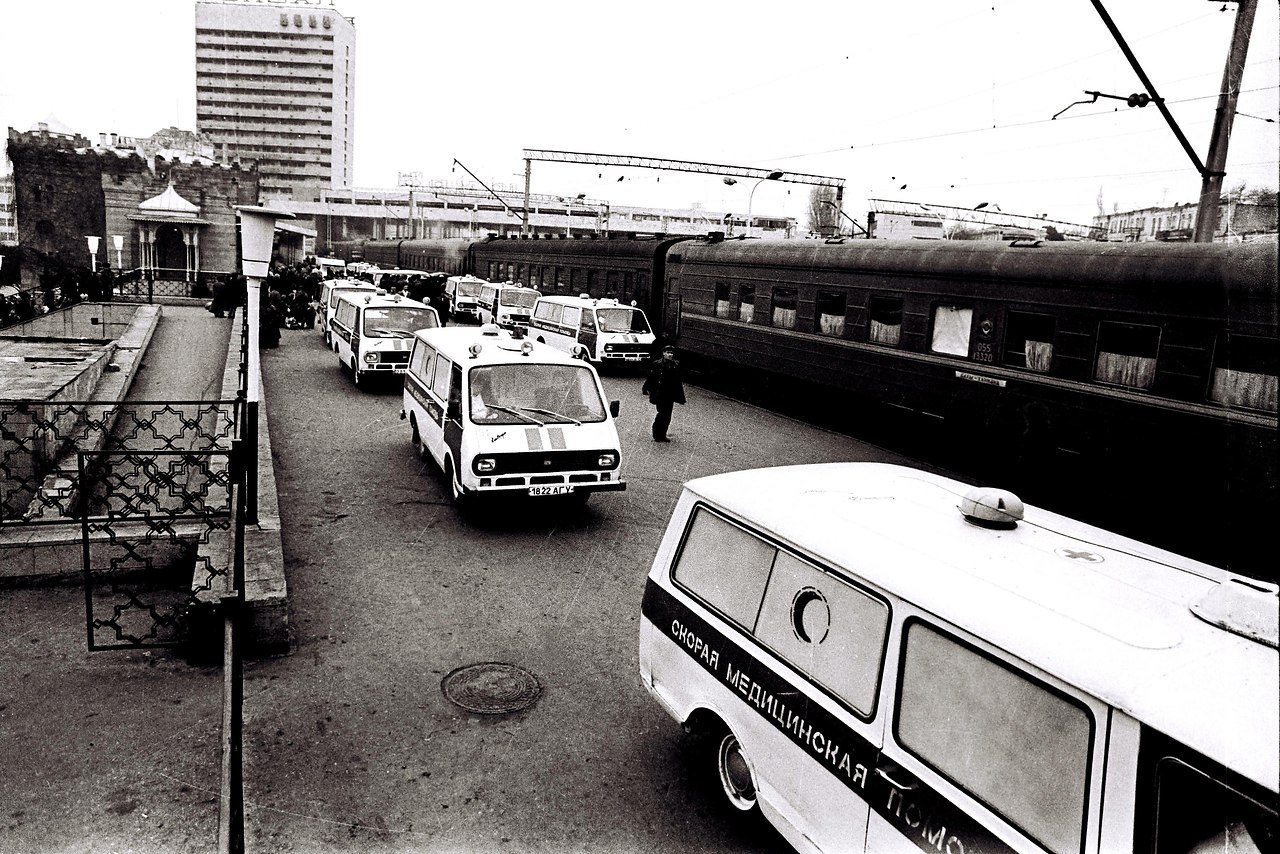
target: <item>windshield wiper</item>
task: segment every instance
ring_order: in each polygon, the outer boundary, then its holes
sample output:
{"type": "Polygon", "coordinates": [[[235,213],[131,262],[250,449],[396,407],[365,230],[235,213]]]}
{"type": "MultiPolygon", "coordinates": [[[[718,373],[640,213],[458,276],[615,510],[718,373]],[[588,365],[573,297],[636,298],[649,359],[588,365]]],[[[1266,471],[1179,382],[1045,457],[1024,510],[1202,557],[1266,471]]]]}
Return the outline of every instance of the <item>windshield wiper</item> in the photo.
{"type": "MultiPolygon", "coordinates": [[[[526,415],[514,408],[493,404],[484,404],[487,408],[507,413],[516,417],[522,418],[539,426],[545,426],[545,422],[539,420],[530,416],[526,415]]],[[[530,410],[534,412],[539,410],[530,410]]]]}
{"type": "Polygon", "coordinates": [[[548,415],[554,418],[571,422],[576,426],[581,426],[582,422],[563,414],[546,409],[523,407],[527,411],[548,415]]]}

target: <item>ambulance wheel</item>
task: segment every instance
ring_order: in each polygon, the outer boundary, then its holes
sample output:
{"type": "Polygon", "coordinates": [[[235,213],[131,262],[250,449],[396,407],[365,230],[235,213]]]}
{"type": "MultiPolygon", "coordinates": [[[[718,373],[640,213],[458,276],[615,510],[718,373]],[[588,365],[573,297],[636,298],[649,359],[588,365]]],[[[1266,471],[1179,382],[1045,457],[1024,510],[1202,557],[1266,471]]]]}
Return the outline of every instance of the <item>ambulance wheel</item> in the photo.
{"type": "Polygon", "coordinates": [[[453,461],[451,457],[446,456],[444,463],[443,475],[447,483],[451,502],[457,507],[461,509],[465,506],[467,496],[458,483],[454,473],[453,461]]]}
{"type": "Polygon", "coordinates": [[[714,735],[716,769],[722,790],[728,803],[738,811],[749,812],[757,808],[757,795],[753,772],[741,745],[736,736],[726,728],[714,735]]]}

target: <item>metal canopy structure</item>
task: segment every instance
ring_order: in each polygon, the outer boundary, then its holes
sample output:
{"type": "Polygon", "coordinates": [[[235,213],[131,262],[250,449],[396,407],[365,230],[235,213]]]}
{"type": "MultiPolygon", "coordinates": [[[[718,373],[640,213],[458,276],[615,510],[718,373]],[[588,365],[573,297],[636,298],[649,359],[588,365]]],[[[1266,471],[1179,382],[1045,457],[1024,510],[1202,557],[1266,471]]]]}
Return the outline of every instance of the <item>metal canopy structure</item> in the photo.
{"type": "MultiPolygon", "coordinates": [[[[525,163],[525,198],[524,207],[527,212],[531,201],[531,170],[533,161],[570,163],[677,171],[750,179],[765,180],[830,187],[835,188],[835,205],[841,214],[845,179],[826,176],[762,168],[652,157],[533,149],[526,149],[522,152],[525,163]]],[[[525,226],[527,231],[528,223],[526,215],[525,226]]]]}

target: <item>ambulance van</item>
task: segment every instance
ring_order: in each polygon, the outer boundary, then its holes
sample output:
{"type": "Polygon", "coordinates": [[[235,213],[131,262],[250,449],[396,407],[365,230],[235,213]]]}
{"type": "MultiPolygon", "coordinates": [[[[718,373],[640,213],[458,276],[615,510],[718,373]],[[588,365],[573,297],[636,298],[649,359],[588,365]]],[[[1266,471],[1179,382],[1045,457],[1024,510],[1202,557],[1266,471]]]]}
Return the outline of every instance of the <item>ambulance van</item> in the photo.
{"type": "Polygon", "coordinates": [[[529,337],[575,355],[579,355],[598,365],[605,363],[641,363],[650,357],[655,339],[644,312],[636,307],[620,304],[614,299],[593,299],[588,297],[542,296],[537,302],[529,322],[529,337]]]}
{"type": "Polygon", "coordinates": [[[349,278],[340,278],[323,281],[320,286],[316,310],[316,321],[326,344],[336,351],[336,344],[333,340],[331,330],[331,322],[336,311],[338,298],[344,294],[359,291],[372,294],[378,289],[367,281],[349,278]]]}
{"type": "Polygon", "coordinates": [[[479,324],[479,298],[481,287],[489,283],[485,280],[471,275],[451,276],[445,280],[444,295],[448,303],[451,317],[455,319],[463,318],[479,324]]]}
{"type": "Polygon", "coordinates": [[[339,366],[350,370],[354,382],[358,387],[370,376],[404,373],[407,369],[416,330],[440,327],[438,315],[434,309],[420,302],[398,295],[387,295],[385,291],[378,290],[373,292],[358,291],[340,294],[331,324],[339,366]]]}
{"type": "Polygon", "coordinates": [[[441,471],[454,504],[467,505],[479,496],[505,494],[539,499],[558,495],[583,504],[593,492],[624,490],[620,441],[614,420],[620,408],[617,400],[608,404],[598,376],[590,364],[488,324],[480,327],[454,327],[421,330],[416,334],[404,383],[402,418],[408,419],[412,440],[424,460],[441,471]]]}
{"type": "Polygon", "coordinates": [[[657,551],[643,597],[638,663],[642,684],[671,716],[699,736],[690,743],[732,811],[761,812],[797,850],[807,852],[1024,852],[1028,854],[1191,854],[1276,851],[1280,768],[1280,667],[1277,588],[1028,505],[1006,490],[979,488],[913,469],[869,462],[753,469],[688,481],[657,551]]]}
{"type": "Polygon", "coordinates": [[[527,328],[532,310],[541,294],[536,290],[520,286],[510,282],[502,283],[485,282],[480,287],[477,299],[477,309],[478,319],[481,324],[495,324],[505,329],[527,328]]]}

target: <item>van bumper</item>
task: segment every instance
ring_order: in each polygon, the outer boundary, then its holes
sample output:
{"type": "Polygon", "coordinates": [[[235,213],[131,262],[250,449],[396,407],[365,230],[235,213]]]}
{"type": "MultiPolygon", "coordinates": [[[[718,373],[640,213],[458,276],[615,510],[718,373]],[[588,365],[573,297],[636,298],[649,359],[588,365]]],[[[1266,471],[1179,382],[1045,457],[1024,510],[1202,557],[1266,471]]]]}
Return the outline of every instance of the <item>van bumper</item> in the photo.
{"type": "Polygon", "coordinates": [[[572,493],[583,493],[625,491],[627,483],[623,480],[609,481],[592,481],[588,482],[574,481],[566,483],[530,483],[531,477],[527,476],[512,475],[489,478],[480,478],[477,486],[471,491],[475,494],[503,494],[516,495],[527,494],[531,488],[542,487],[560,487],[573,486],[572,493]]]}

